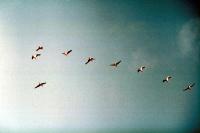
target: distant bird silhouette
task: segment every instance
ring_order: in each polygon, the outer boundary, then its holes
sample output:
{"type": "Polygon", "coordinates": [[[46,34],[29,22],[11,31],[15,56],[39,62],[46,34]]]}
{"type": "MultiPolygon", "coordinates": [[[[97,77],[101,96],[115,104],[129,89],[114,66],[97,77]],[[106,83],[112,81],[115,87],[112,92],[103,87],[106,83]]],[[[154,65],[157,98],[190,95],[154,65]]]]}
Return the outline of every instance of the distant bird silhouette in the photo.
{"type": "Polygon", "coordinates": [[[165,82],[169,82],[169,81],[172,77],[171,76],[167,76],[164,80],[163,78],[163,84],[165,82]]]}
{"type": "Polygon", "coordinates": [[[193,86],[194,88],[195,83],[192,84],[188,86],[186,86],[188,87],[182,90],[184,91],[191,90],[192,88],[193,86]]]}
{"type": "Polygon", "coordinates": [[[141,67],[137,69],[138,74],[139,72],[143,72],[146,67],[145,66],[141,66],[141,67]]]}
{"type": "Polygon", "coordinates": [[[71,50],[67,51],[66,51],[62,53],[62,54],[66,56],[73,51],[71,50]]]}
{"type": "Polygon", "coordinates": [[[36,87],[35,85],[35,89],[39,87],[44,87],[42,86],[46,84],[46,82],[42,82],[44,83],[39,83],[36,87]]]}
{"type": "Polygon", "coordinates": [[[38,46],[38,49],[37,47],[36,51],[43,50],[43,46],[38,46]]]}
{"type": "Polygon", "coordinates": [[[93,57],[89,57],[86,63],[84,64],[89,64],[87,63],[91,62],[95,60],[93,57]]]}
{"type": "Polygon", "coordinates": [[[121,60],[115,63],[109,65],[111,66],[116,67],[121,63],[121,62],[121,60]]]}
{"type": "Polygon", "coordinates": [[[36,60],[38,56],[41,56],[41,54],[34,54],[36,55],[32,55],[32,60],[35,59],[36,60]]]}

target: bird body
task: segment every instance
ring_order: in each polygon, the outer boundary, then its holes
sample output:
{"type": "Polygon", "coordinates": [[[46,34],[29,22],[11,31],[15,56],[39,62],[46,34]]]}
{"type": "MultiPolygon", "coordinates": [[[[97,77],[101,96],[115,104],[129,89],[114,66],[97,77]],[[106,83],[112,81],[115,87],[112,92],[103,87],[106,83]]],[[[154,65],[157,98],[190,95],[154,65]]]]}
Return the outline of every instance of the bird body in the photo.
{"type": "Polygon", "coordinates": [[[165,82],[169,82],[169,81],[172,77],[171,76],[167,76],[164,80],[163,78],[163,84],[165,82]]]}
{"type": "Polygon", "coordinates": [[[138,74],[139,72],[143,72],[146,67],[145,66],[141,66],[141,67],[137,69],[138,74]]]}
{"type": "Polygon", "coordinates": [[[192,84],[188,86],[186,86],[188,87],[183,90],[183,91],[190,90],[192,90],[192,87],[194,87],[195,83],[192,84]]]}
{"type": "Polygon", "coordinates": [[[62,53],[62,54],[66,56],[73,51],[71,50],[67,51],[66,51],[62,53]]]}
{"type": "Polygon", "coordinates": [[[121,63],[121,62],[121,60],[115,63],[109,65],[111,66],[116,67],[121,63]]]}
{"type": "Polygon", "coordinates": [[[88,63],[93,61],[96,60],[92,57],[89,57],[86,63],[85,61],[85,65],[86,64],[88,64],[88,63]]]}
{"type": "Polygon", "coordinates": [[[36,87],[35,85],[35,89],[39,87],[44,87],[42,86],[46,84],[46,82],[42,82],[44,83],[39,83],[36,87]]]}

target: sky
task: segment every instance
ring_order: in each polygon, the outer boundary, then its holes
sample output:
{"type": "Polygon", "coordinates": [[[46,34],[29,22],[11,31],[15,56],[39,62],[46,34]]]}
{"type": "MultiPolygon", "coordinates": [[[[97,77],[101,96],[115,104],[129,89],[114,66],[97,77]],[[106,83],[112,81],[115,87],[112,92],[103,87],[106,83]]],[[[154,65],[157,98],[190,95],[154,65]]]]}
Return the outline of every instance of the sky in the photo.
{"type": "Polygon", "coordinates": [[[161,1],[155,0],[150,1],[142,0],[59,0],[20,0],[16,1],[6,0],[0,0],[0,106],[0,130],[49,129],[152,129],[188,129],[197,128],[199,123],[199,98],[200,94],[199,87],[199,50],[200,19],[185,2],[177,0],[165,0],[161,1]],[[35,50],[41,42],[45,49],[39,53],[43,54],[36,61],[31,60],[31,56],[36,53],[35,50]],[[196,84],[192,91],[184,92],[182,90],[194,81],[196,84]],[[117,69],[113,69],[108,65],[119,60],[123,60],[117,69]],[[170,74],[173,78],[169,83],[163,85],[162,80],[170,74]],[[143,73],[137,73],[136,69],[144,64],[147,67],[143,73]],[[87,65],[84,64],[89,56],[95,57],[95,61],[87,65]],[[40,82],[48,82],[43,88],[33,89],[40,82]],[[62,52],[71,49],[74,51],[67,57],[63,56],[62,52]]]}

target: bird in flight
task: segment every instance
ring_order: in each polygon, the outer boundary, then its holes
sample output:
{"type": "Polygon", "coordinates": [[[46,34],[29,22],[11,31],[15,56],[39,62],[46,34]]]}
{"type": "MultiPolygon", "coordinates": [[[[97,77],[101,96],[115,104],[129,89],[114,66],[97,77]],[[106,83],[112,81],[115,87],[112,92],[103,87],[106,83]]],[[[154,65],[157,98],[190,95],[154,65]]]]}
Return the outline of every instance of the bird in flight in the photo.
{"type": "Polygon", "coordinates": [[[36,51],[43,50],[43,46],[38,46],[38,49],[37,47],[36,51]]]}
{"type": "Polygon", "coordinates": [[[163,78],[163,83],[166,82],[168,83],[169,81],[172,77],[171,76],[167,76],[164,80],[163,78]]]}
{"type": "Polygon", "coordinates": [[[66,51],[62,53],[62,54],[66,56],[73,51],[71,50],[67,51],[66,51]]]}
{"type": "Polygon", "coordinates": [[[139,72],[143,72],[146,67],[145,66],[141,66],[141,67],[137,69],[138,74],[139,72]]]}
{"type": "Polygon", "coordinates": [[[85,61],[85,65],[86,64],[88,64],[88,63],[93,61],[96,60],[92,57],[89,57],[86,63],[85,61]]]}
{"type": "Polygon", "coordinates": [[[46,82],[42,82],[44,83],[39,83],[36,87],[35,85],[35,89],[39,87],[44,87],[42,86],[46,84],[46,82]]]}
{"type": "Polygon", "coordinates": [[[192,84],[188,86],[186,86],[188,87],[183,90],[184,91],[189,90],[193,89],[191,88],[194,87],[195,83],[192,84]]]}
{"type": "Polygon", "coordinates": [[[109,65],[116,68],[121,62],[121,60],[115,63],[109,65]]]}
{"type": "Polygon", "coordinates": [[[41,56],[41,54],[34,54],[36,55],[32,55],[32,60],[35,59],[36,60],[38,56],[41,56]]]}

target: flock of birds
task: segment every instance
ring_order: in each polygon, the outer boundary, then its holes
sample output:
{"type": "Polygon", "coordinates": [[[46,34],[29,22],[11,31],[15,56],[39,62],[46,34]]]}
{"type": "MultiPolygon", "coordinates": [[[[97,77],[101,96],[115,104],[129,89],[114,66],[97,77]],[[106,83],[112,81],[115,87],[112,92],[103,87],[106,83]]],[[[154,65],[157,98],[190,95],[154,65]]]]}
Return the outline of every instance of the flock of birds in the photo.
{"type": "MultiPolygon", "coordinates": [[[[192,89],[195,85],[195,83],[193,83],[189,85],[184,89],[183,90],[183,91],[192,90],[192,89]]],[[[85,63],[86,65],[94,61],[96,59],[93,57],[88,57],[87,61],[85,63]]],[[[37,60],[40,55],[41,57],[41,53],[37,53],[33,55],[32,56],[32,60],[37,60]]],[[[172,80],[172,76],[168,76],[164,78],[162,82],[164,83],[166,82],[167,84],[170,80],[171,78],[172,80]]],[[[119,66],[118,65],[122,62],[120,59],[119,61],[114,63],[110,64],[110,66],[115,67],[115,68],[119,66]]],[[[142,66],[138,68],[137,71],[139,73],[144,72],[144,71],[146,67],[147,66],[142,66]]],[[[38,84],[35,86],[35,89],[41,87],[43,87],[46,83],[47,82],[43,82],[38,84]]],[[[69,51],[65,51],[62,53],[64,56],[68,56],[72,51],[73,50],[67,50],[69,51]]],[[[38,49],[37,47],[36,52],[41,51],[44,49],[43,46],[38,46],[38,49]]]]}

